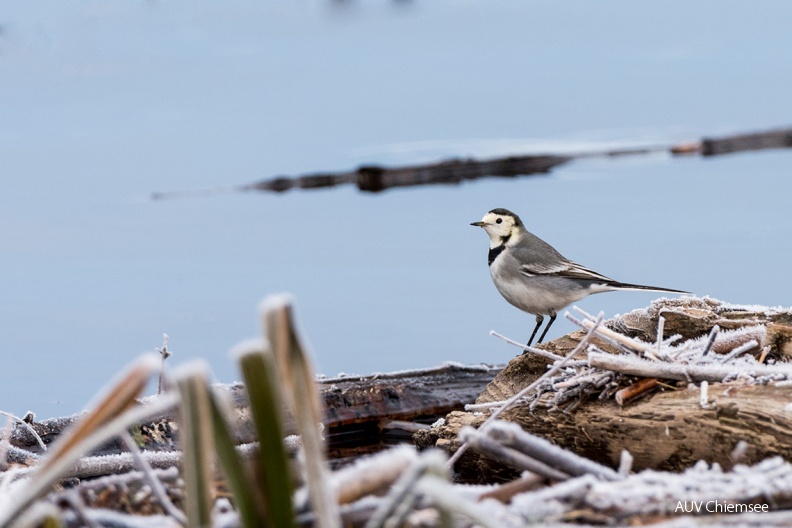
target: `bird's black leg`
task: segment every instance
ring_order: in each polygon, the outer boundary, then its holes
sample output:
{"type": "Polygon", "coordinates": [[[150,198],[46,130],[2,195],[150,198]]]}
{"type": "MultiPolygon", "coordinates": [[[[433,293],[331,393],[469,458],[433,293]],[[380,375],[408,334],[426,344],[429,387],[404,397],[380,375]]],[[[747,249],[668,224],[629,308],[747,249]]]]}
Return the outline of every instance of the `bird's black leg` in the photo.
{"type": "MultiPolygon", "coordinates": [[[[530,347],[538,330],[542,323],[544,319],[542,315],[537,314],[536,317],[536,325],[527,344],[530,347]]],[[[541,343],[541,339],[540,337],[540,341],[541,343]]]]}
{"type": "Polygon", "coordinates": [[[548,324],[541,335],[537,344],[542,343],[550,327],[553,323],[555,320],[557,315],[555,311],[551,312],[550,317],[548,324]]]}

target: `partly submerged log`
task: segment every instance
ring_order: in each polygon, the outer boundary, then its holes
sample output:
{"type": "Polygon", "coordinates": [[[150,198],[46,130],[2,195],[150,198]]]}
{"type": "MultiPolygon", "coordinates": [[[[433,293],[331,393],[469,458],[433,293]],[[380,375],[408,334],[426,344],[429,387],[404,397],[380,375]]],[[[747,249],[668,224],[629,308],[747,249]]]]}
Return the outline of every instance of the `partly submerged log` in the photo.
{"type": "Polygon", "coordinates": [[[699,149],[700,153],[704,156],[711,156],[756,150],[787,148],[792,147],[792,130],[788,129],[781,129],[762,133],[744,134],[715,138],[706,138],[702,140],[699,149]]]}
{"type": "MultiPolygon", "coordinates": [[[[397,422],[393,429],[409,429],[409,425],[398,422],[430,423],[452,411],[463,409],[465,404],[472,403],[501,368],[482,365],[465,365],[450,363],[438,367],[383,374],[326,378],[318,381],[325,404],[326,414],[325,424],[327,437],[331,446],[376,443],[381,435],[381,428],[391,422],[397,422]]],[[[168,451],[176,448],[176,436],[175,417],[168,415],[140,425],[134,435],[141,445],[150,450],[168,451]]],[[[235,425],[238,443],[248,443],[255,439],[243,384],[230,385],[216,385],[217,390],[227,390],[234,402],[235,425]]],[[[45,420],[28,424],[49,444],[80,416],[45,420]]],[[[16,426],[12,435],[11,445],[33,452],[41,452],[36,440],[26,427],[16,426]]],[[[107,445],[101,453],[106,454],[122,451],[121,446],[107,445]]],[[[294,433],[287,425],[287,433],[294,433]]]]}
{"type": "MultiPolygon", "coordinates": [[[[633,454],[635,470],[648,468],[679,471],[701,460],[716,462],[726,468],[733,466],[733,454],[737,445],[743,445],[739,455],[742,463],[753,463],[777,455],[792,461],[792,382],[767,383],[773,376],[760,380],[761,376],[747,370],[734,381],[710,384],[702,402],[702,388],[688,382],[665,378],[652,383],[641,382],[644,378],[621,375],[622,382],[638,392],[636,399],[621,406],[614,398],[597,399],[589,394],[565,408],[550,409],[523,404],[503,413],[502,418],[518,423],[525,429],[583,456],[611,467],[617,467],[623,449],[633,454]],[[635,381],[646,387],[633,388],[635,381]]],[[[683,339],[707,341],[713,326],[733,330],[748,328],[745,332],[723,332],[713,338],[709,346],[719,362],[726,343],[738,334],[746,338],[757,334],[756,327],[765,332],[763,358],[779,365],[780,379],[789,379],[786,359],[792,334],[792,313],[788,310],[732,306],[710,299],[683,298],[656,301],[647,309],[637,310],[607,323],[607,327],[648,345],[657,341],[658,316],[665,317],[664,338],[678,333],[683,339]]],[[[535,380],[547,370],[548,360],[531,353],[525,353],[510,362],[479,397],[478,404],[505,400],[535,380]]],[[[418,433],[416,439],[420,446],[433,445],[454,452],[459,445],[456,434],[466,425],[478,427],[486,420],[487,414],[456,412],[447,416],[445,425],[418,433]]],[[[513,477],[514,472],[477,455],[465,454],[457,468],[462,476],[489,474],[495,479],[513,477]]],[[[572,350],[586,333],[580,330],[541,347],[562,356],[572,350]]],[[[593,342],[598,349],[621,354],[620,346],[596,336],[593,342]]],[[[669,365],[659,360],[656,365],[669,365]]],[[[765,370],[773,372],[770,364],[765,370]]]]}
{"type": "Polygon", "coordinates": [[[539,154],[515,155],[492,159],[450,159],[428,164],[396,167],[388,167],[377,165],[363,165],[353,170],[334,172],[321,172],[296,176],[278,176],[243,185],[194,191],[152,193],[152,199],[166,199],[189,196],[208,195],[224,192],[247,192],[252,191],[283,192],[294,189],[317,189],[349,184],[355,185],[363,192],[380,192],[391,188],[432,184],[458,184],[471,180],[494,177],[509,178],[546,174],[556,167],[577,159],[596,157],[607,157],[611,158],[667,152],[673,155],[691,155],[712,156],[746,151],[792,147],[792,128],[755,133],[703,139],[682,144],[629,148],[589,152],[570,152],[559,154],[539,154]]]}
{"type": "Polygon", "coordinates": [[[325,427],[334,427],[387,420],[410,420],[430,416],[443,415],[452,410],[463,408],[465,404],[474,401],[480,392],[502,368],[483,365],[466,365],[449,363],[440,367],[365,376],[332,378],[320,380],[320,385],[326,408],[325,427]]]}

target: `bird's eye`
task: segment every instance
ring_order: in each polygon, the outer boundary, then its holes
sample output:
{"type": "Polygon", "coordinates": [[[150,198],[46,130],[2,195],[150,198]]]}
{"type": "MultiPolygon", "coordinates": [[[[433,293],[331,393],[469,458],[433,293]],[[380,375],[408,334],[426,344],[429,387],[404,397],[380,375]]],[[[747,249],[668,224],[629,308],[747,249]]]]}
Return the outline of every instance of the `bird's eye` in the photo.
{"type": "Polygon", "coordinates": [[[497,224],[501,224],[503,220],[501,219],[503,218],[497,218],[496,221],[497,224]]]}

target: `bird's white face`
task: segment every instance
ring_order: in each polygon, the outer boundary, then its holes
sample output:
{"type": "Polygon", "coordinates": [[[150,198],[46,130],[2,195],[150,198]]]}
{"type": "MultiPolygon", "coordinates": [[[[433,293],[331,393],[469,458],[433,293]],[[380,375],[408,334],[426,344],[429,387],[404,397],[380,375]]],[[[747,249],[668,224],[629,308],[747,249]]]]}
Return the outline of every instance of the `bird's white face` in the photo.
{"type": "Polygon", "coordinates": [[[517,228],[515,219],[513,216],[489,212],[484,216],[480,222],[475,222],[470,225],[482,227],[487,233],[493,243],[501,243],[502,240],[511,238],[517,228]]]}

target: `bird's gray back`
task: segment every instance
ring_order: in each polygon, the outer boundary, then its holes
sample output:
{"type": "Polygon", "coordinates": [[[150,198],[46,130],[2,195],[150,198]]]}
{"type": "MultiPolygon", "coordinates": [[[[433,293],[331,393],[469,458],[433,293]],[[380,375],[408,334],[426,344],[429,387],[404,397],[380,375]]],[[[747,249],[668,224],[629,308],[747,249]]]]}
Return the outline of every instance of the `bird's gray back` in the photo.
{"type": "Polygon", "coordinates": [[[541,239],[529,232],[525,231],[521,236],[517,244],[511,246],[509,251],[519,264],[540,270],[553,270],[568,265],[569,261],[554,248],[541,239]]]}

